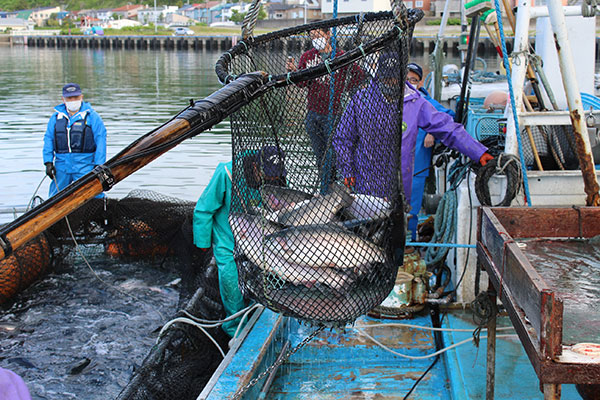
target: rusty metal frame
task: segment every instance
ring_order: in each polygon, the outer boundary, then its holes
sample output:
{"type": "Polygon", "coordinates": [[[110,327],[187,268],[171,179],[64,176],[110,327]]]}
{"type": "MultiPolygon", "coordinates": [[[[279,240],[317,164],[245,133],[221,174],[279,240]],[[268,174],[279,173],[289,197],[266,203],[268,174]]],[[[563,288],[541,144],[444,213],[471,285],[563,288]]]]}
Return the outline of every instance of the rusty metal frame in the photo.
{"type": "MultiPolygon", "coordinates": [[[[477,251],[479,265],[485,269],[493,286],[491,294],[494,299],[494,290],[506,309],[527,355],[540,381],[540,387],[547,399],[560,399],[560,383],[587,384],[600,384],[600,363],[571,363],[561,362],[559,358],[562,353],[563,301],[535,270],[514,240],[526,238],[563,238],[592,237],[600,234],[600,207],[546,208],[542,207],[534,208],[485,208],[480,209],[478,213],[477,251]]],[[[488,363],[488,384],[493,384],[493,366],[488,363]]],[[[488,388],[488,399],[493,399],[493,387],[488,388]]]]}

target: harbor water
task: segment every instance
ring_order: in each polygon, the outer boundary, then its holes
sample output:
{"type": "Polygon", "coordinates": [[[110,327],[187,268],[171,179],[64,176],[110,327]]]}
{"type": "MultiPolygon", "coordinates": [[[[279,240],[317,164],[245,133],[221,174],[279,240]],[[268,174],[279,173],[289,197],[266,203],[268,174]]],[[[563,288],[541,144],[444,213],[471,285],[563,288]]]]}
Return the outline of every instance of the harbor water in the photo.
{"type": "MultiPolygon", "coordinates": [[[[177,274],[167,267],[159,268],[133,263],[119,263],[106,257],[99,251],[91,254],[90,268],[75,254],[51,274],[25,291],[14,302],[0,307],[0,367],[13,370],[24,378],[34,399],[107,399],[116,397],[155,342],[158,329],[175,313],[178,297],[177,274]]],[[[54,106],[60,103],[61,87],[69,81],[81,84],[84,95],[103,119],[108,131],[108,159],[130,143],[169,119],[188,104],[190,100],[203,98],[221,87],[213,70],[220,52],[122,51],[82,49],[63,50],[0,46],[0,210],[23,207],[28,204],[40,182],[39,196],[47,198],[49,179],[45,179],[42,158],[43,136],[54,106]]],[[[217,163],[232,159],[228,121],[223,121],[211,130],[185,142],[118,184],[107,195],[120,199],[134,189],[146,189],[182,199],[196,201],[209,181],[217,163]]],[[[14,217],[6,212],[0,214],[0,224],[8,222],[14,217]]],[[[489,69],[498,68],[496,58],[488,60],[489,69]]],[[[420,57],[413,60],[427,66],[428,59],[420,57]]],[[[459,65],[459,59],[447,60],[459,65]]]]}

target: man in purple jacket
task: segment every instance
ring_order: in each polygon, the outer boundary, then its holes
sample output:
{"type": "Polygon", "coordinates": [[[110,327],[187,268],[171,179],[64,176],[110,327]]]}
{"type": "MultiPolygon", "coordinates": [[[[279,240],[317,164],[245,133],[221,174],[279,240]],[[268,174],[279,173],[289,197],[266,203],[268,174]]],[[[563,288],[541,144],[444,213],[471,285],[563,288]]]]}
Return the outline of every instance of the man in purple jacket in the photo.
{"type": "MultiPolygon", "coordinates": [[[[357,92],[348,105],[337,128],[333,142],[337,155],[337,168],[344,178],[346,185],[354,187],[355,192],[382,197],[391,197],[395,192],[398,144],[396,138],[399,121],[397,98],[401,76],[400,61],[397,53],[390,52],[381,55],[375,77],[368,87],[357,92]]],[[[445,145],[464,154],[483,165],[493,157],[486,152],[487,148],[470,136],[460,124],[454,122],[450,116],[435,109],[428,101],[424,99],[412,85],[406,83],[403,102],[402,143],[401,157],[402,179],[407,203],[410,202],[416,139],[420,128],[431,134],[445,145]]]]}

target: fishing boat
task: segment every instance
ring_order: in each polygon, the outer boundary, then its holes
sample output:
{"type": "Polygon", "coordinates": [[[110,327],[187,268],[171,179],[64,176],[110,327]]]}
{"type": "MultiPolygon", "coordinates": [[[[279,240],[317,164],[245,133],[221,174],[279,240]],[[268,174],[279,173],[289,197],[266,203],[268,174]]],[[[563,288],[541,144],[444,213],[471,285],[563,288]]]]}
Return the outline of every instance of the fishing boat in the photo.
{"type": "MultiPolygon", "coordinates": [[[[527,253],[526,249],[538,246],[580,246],[586,239],[597,235],[598,209],[579,206],[596,206],[597,191],[587,189],[595,174],[583,178],[586,188],[584,193],[580,171],[545,171],[527,171],[531,185],[525,199],[513,197],[506,205],[531,204],[555,208],[479,208],[481,199],[473,181],[467,178],[458,187],[456,231],[457,255],[449,264],[452,272],[456,303],[433,296],[427,300],[429,313],[405,312],[411,319],[399,322],[392,314],[370,312],[343,329],[321,331],[265,308],[256,311],[201,394],[198,399],[244,398],[253,399],[324,398],[520,399],[597,398],[600,394],[598,375],[598,329],[583,328],[581,318],[589,318],[592,326],[597,326],[586,298],[598,298],[584,284],[570,283],[579,277],[552,263],[553,256],[527,253]],[[474,286],[489,287],[475,298],[474,286]],[[503,311],[496,315],[496,298],[501,300],[503,311]],[[556,273],[574,275],[557,280],[556,273]],[[576,309],[589,309],[585,317],[576,309]]],[[[511,87],[517,100],[505,110],[485,110],[474,95],[469,105],[467,130],[479,140],[507,135],[506,152],[518,155],[518,123],[526,125],[568,125],[568,111],[561,111],[554,100],[544,98],[554,111],[520,113],[511,110],[520,110],[524,101],[523,88],[528,63],[521,51],[527,53],[529,17],[543,18],[541,40],[547,40],[550,26],[554,29],[557,46],[564,51],[551,63],[560,64],[565,90],[562,107],[574,110],[585,105],[588,120],[595,118],[591,99],[586,95],[580,101],[572,61],[568,60],[564,15],[580,15],[569,19],[570,26],[581,19],[581,10],[550,2],[547,7],[531,7],[527,1],[520,3],[512,22],[515,33],[511,87]]],[[[507,174],[493,178],[489,184],[496,204],[500,203],[511,178],[507,174]]],[[[567,255],[567,260],[592,272],[598,263],[577,262],[577,252],[567,255]]],[[[389,299],[406,294],[406,287],[399,275],[389,299]]],[[[444,187],[448,169],[438,171],[438,188],[444,187]]],[[[587,129],[574,127],[584,134],[583,144],[587,141],[587,129]]],[[[413,272],[410,256],[403,266],[413,272]]],[[[554,263],[560,264],[566,259],[556,256],[554,263]]],[[[499,89],[492,85],[483,94],[499,89]]],[[[505,39],[497,32],[506,52],[505,39]]],[[[547,92],[553,97],[549,84],[545,82],[547,92]]],[[[556,70],[551,79],[561,79],[556,70]]],[[[589,141],[585,149],[590,154],[589,141]]]]}
{"type": "MultiPolygon", "coordinates": [[[[244,173],[240,155],[265,143],[286,149],[288,175],[295,188],[310,193],[306,205],[336,197],[336,209],[303,226],[283,222],[281,208],[261,220],[261,233],[273,221],[287,227],[284,233],[274,230],[249,245],[241,225],[254,222],[245,215],[233,228],[241,287],[257,303],[243,312],[247,321],[226,347],[222,337],[212,343],[224,357],[206,384],[197,399],[391,399],[395,398],[450,399],[556,399],[597,398],[599,384],[598,329],[584,329],[573,334],[572,301],[589,295],[585,285],[572,285],[569,299],[551,277],[553,267],[536,259],[537,270],[526,250],[536,238],[560,238],[563,244],[600,235],[597,207],[570,207],[585,204],[579,171],[532,171],[488,177],[488,197],[496,203],[510,190],[521,186],[520,175],[532,182],[525,202],[515,192],[506,205],[553,204],[553,209],[479,207],[480,195],[470,174],[447,191],[457,198],[456,217],[448,228],[455,233],[440,242],[434,238],[429,248],[457,248],[446,268],[439,267],[437,282],[421,256],[422,243],[411,243],[401,255],[381,251],[366,262],[349,257],[336,258],[321,247],[318,254],[332,256],[320,267],[317,277],[292,276],[280,266],[301,265],[288,234],[321,238],[325,228],[312,226],[335,222],[334,234],[345,238],[370,250],[404,247],[404,225],[403,202],[393,199],[377,209],[377,216],[360,214],[331,187],[331,160],[326,149],[321,164],[312,165],[311,144],[303,126],[306,110],[288,106],[305,94],[304,81],[326,82],[333,95],[326,105],[330,114],[337,106],[334,99],[345,102],[378,72],[378,62],[393,51],[405,56],[412,28],[420,16],[393,1],[393,12],[346,17],[253,38],[251,27],[260,7],[256,0],[244,23],[243,40],[221,58],[216,70],[225,88],[189,107],[173,119],[128,147],[100,168],[0,230],[0,256],[5,259],[28,244],[39,232],[51,227],[64,216],[169,149],[231,115],[234,132],[234,177],[244,173]],[[322,28],[332,29],[334,42],[344,43],[343,53],[331,52],[332,58],[298,71],[285,71],[286,60],[302,54],[313,30],[322,28]],[[356,86],[336,94],[337,79],[358,64],[365,73],[356,86]],[[287,263],[263,265],[247,248],[258,247],[263,257],[271,251],[286,256],[287,263]],[[557,202],[557,185],[573,196],[557,202]],[[485,290],[475,297],[474,288],[480,285],[485,290]],[[373,219],[384,219],[382,226],[373,223],[373,219]]],[[[525,57],[529,17],[549,15],[560,50],[560,65],[570,112],[592,117],[596,114],[583,110],[565,30],[564,14],[575,15],[576,11],[551,0],[546,7],[533,7],[523,0],[516,11],[512,78],[508,80],[515,102],[503,112],[463,112],[470,134],[478,139],[501,136],[506,125],[506,154],[518,155],[525,166],[518,125],[524,121],[565,121],[569,111],[516,112],[530,99],[522,94],[527,64],[525,57]],[[482,131],[482,119],[492,120],[492,130],[482,131]]],[[[598,187],[593,167],[589,139],[583,131],[580,120],[573,119],[588,206],[598,206],[598,187]]],[[[109,247],[116,254],[140,257],[170,251],[158,245],[143,251],[140,246],[156,237],[156,228],[143,220],[126,225],[142,241],[109,247]]],[[[160,370],[172,386],[182,386],[183,374],[165,365],[167,344],[158,346],[146,361],[154,363],[131,381],[134,386],[156,378],[152,371],[160,370]]],[[[203,326],[205,317],[196,306],[201,295],[194,295],[183,312],[163,329],[184,325],[203,326]]],[[[492,9],[501,14],[499,4],[478,1],[471,20],[479,21],[483,13],[492,9]]],[[[450,165],[437,168],[438,193],[443,196],[450,165]]],[[[519,158],[507,157],[504,165],[500,157],[493,168],[518,171],[519,158]]],[[[503,56],[507,54],[501,18],[497,19],[503,56]]],[[[477,111],[478,99],[467,100],[468,93],[462,94],[460,101],[477,111]]],[[[134,398],[135,390],[127,388],[119,398],[134,398]]],[[[237,193],[232,203],[248,214],[237,193]]],[[[185,356],[176,359],[185,370],[185,356]]],[[[392,194],[402,192],[392,185],[392,194]]]]}

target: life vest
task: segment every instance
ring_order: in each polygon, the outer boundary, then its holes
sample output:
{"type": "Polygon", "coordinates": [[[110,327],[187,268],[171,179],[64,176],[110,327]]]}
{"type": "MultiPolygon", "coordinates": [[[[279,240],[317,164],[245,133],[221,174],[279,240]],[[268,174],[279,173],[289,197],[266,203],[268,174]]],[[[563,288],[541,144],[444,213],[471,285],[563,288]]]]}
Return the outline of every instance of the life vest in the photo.
{"type": "Polygon", "coordinates": [[[96,144],[91,126],[87,125],[87,118],[89,114],[89,111],[84,111],[85,115],[84,118],[75,122],[68,128],[69,118],[65,115],[61,113],[58,113],[55,127],[55,153],[93,153],[96,149],[96,144]]]}

